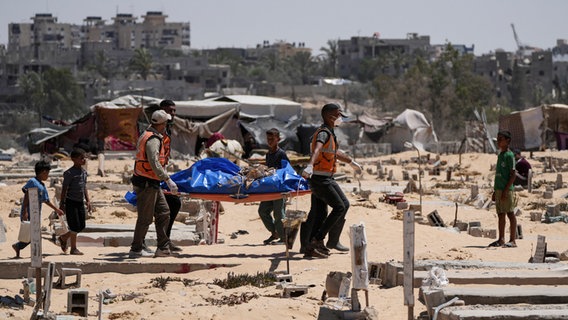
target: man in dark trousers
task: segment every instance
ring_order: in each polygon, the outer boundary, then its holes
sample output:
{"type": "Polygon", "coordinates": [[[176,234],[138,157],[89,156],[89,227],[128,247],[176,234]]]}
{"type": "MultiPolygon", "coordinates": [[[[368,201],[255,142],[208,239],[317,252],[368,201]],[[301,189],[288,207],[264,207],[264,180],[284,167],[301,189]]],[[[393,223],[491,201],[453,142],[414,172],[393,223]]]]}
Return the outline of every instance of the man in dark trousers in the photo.
{"type": "Polygon", "coordinates": [[[339,149],[334,129],[342,123],[344,115],[338,103],[328,103],[322,107],[321,115],[324,123],[314,134],[311,145],[311,156],[308,164],[301,175],[308,180],[312,192],[311,201],[311,206],[307,221],[302,224],[301,233],[302,250],[306,257],[327,258],[331,248],[340,251],[346,251],[350,250],[339,242],[339,238],[345,223],[345,216],[349,207],[349,201],[333,177],[336,170],[336,164],[337,160],[349,163],[358,174],[362,171],[362,167],[350,157],[339,149]],[[323,239],[329,234],[327,245],[323,245],[323,239]],[[329,205],[332,209],[331,214],[327,215],[329,205]]]}
{"type": "Polygon", "coordinates": [[[163,141],[167,123],[172,117],[161,109],[152,113],[151,124],[140,136],[137,145],[137,151],[132,180],[133,188],[137,196],[137,218],[129,257],[134,258],[152,256],[150,252],[144,249],[144,240],[150,225],[154,220],[157,238],[157,249],[153,255],[155,257],[171,256],[170,240],[166,233],[169,222],[169,209],[163,192],[160,186],[160,181],[165,181],[170,191],[175,195],[178,190],[177,186],[168,175],[165,169],[166,161],[166,153],[163,141]]]}

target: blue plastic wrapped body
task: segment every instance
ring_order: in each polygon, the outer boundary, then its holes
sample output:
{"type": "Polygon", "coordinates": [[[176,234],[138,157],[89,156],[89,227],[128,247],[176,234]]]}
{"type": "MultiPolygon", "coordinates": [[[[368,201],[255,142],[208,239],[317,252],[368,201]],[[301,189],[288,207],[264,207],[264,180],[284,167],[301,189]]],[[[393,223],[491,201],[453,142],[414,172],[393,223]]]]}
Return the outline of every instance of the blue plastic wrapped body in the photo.
{"type": "MultiPolygon", "coordinates": [[[[195,163],[189,168],[171,175],[171,179],[177,184],[179,192],[187,193],[214,194],[244,194],[277,193],[309,190],[307,181],[300,176],[295,171],[287,161],[283,161],[283,168],[276,170],[276,174],[253,181],[249,186],[245,186],[245,178],[239,174],[241,168],[225,158],[206,158],[195,163]]],[[[136,200],[128,192],[125,197],[129,203],[136,200]]],[[[167,185],[162,181],[161,188],[168,190],[167,185]]]]}

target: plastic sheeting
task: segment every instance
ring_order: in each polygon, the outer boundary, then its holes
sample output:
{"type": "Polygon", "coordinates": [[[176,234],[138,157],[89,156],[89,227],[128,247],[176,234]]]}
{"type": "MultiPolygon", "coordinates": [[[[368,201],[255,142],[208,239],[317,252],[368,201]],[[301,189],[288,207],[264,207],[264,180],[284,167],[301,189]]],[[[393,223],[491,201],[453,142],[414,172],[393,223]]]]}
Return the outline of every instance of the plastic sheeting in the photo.
{"type": "MultiPolygon", "coordinates": [[[[228,160],[224,158],[206,158],[195,163],[189,168],[171,175],[171,179],[177,184],[179,191],[183,193],[216,194],[250,194],[277,193],[309,190],[306,180],[296,173],[289,163],[284,161],[285,166],[281,169],[276,170],[275,174],[247,183],[246,178],[239,174],[241,168],[228,160]]],[[[125,199],[132,205],[136,205],[136,196],[134,192],[129,192],[125,195],[125,199]]],[[[166,190],[168,190],[166,183],[162,182],[161,187],[166,190]]]]}

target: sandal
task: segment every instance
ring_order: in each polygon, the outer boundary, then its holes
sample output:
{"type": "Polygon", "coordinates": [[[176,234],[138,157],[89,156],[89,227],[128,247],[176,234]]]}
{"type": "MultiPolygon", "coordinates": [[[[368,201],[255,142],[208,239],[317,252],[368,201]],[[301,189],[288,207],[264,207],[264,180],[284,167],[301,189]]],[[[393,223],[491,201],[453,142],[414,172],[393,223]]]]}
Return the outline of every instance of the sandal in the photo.
{"type": "Polygon", "coordinates": [[[516,243],[512,242],[507,242],[509,243],[505,243],[503,246],[503,247],[508,248],[513,248],[517,247],[516,243]]]}
{"type": "Polygon", "coordinates": [[[75,249],[71,250],[70,254],[73,255],[83,255],[83,252],[79,251],[78,249],[75,249]]]}
{"type": "Polygon", "coordinates": [[[66,253],[67,249],[67,241],[63,241],[62,237],[60,236],[59,235],[58,239],[60,246],[63,252],[66,253]]]}
{"type": "Polygon", "coordinates": [[[499,243],[498,239],[497,241],[495,241],[489,244],[488,247],[499,247],[503,246],[499,243]]]}

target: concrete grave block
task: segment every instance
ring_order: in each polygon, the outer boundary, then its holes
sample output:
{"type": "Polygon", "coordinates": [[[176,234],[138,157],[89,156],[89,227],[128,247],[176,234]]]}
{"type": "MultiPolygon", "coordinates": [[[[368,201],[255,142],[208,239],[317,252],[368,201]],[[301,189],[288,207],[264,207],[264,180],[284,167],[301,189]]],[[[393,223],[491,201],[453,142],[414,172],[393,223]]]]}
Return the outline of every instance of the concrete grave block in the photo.
{"type": "Polygon", "coordinates": [[[397,209],[400,210],[404,210],[408,208],[408,202],[397,202],[397,209]]]}
{"type": "Polygon", "coordinates": [[[470,226],[468,233],[470,235],[476,237],[482,237],[483,235],[483,229],[482,231],[481,227],[472,227],[470,226]]]}
{"type": "Polygon", "coordinates": [[[79,287],[81,286],[81,280],[82,270],[78,268],[62,268],[59,272],[59,277],[58,284],[59,282],[61,288],[64,289],[70,286],[79,287]],[[76,281],[72,283],[66,283],[66,277],[70,276],[74,276],[72,275],[76,276],[76,281]]]}
{"type": "Polygon", "coordinates": [[[497,230],[495,229],[483,229],[483,237],[487,238],[496,239],[497,237],[497,230]]]}
{"type": "Polygon", "coordinates": [[[469,228],[476,227],[481,227],[481,222],[479,221],[471,221],[473,222],[469,222],[469,228]]]}
{"type": "Polygon", "coordinates": [[[542,218],[542,212],[530,212],[530,220],[533,221],[541,222],[542,218]]]}
{"type": "Polygon", "coordinates": [[[544,192],[543,193],[543,199],[552,199],[553,197],[553,192],[551,191],[546,191],[544,192]]]}
{"type": "Polygon", "coordinates": [[[283,292],[283,297],[285,298],[289,298],[298,297],[308,293],[308,287],[306,286],[301,286],[292,285],[284,287],[283,292]]]}
{"type": "Polygon", "coordinates": [[[83,317],[87,317],[88,313],[88,290],[80,288],[78,289],[71,289],[68,291],[67,312],[72,313],[78,314],[78,315],[83,317]]]}
{"type": "Polygon", "coordinates": [[[468,223],[464,222],[457,221],[454,225],[454,227],[458,229],[460,231],[467,231],[468,229],[468,223]]]}

